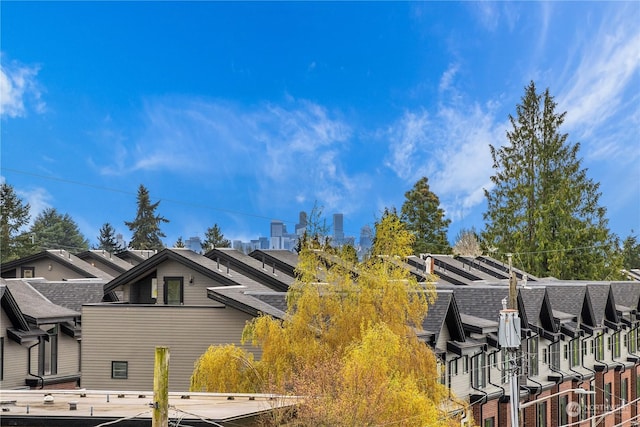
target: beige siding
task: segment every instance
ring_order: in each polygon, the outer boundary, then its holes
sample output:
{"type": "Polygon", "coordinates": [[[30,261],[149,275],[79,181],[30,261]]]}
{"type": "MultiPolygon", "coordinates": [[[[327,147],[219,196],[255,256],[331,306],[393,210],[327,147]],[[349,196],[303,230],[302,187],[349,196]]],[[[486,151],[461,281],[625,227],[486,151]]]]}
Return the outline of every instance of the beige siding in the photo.
{"type": "Polygon", "coordinates": [[[2,335],[4,343],[3,379],[0,383],[0,389],[8,389],[25,386],[25,380],[28,375],[28,350],[27,346],[23,346],[8,338],[6,330],[11,327],[11,323],[3,308],[2,312],[1,323],[2,335]]]}
{"type": "Polygon", "coordinates": [[[98,259],[92,258],[87,258],[85,261],[104,272],[110,275],[115,278],[122,274],[121,271],[117,270],[110,265],[98,259]]]}
{"type": "Polygon", "coordinates": [[[446,323],[444,323],[441,330],[436,343],[435,348],[442,350],[446,350],[447,348],[447,343],[451,338],[450,333],[447,326],[446,327],[446,323]]]}
{"type": "MultiPolygon", "coordinates": [[[[462,357],[457,360],[458,366],[458,374],[451,376],[450,388],[455,396],[462,399],[467,399],[471,391],[470,382],[471,378],[470,359],[469,362],[469,371],[465,374],[463,366],[463,361],[464,357],[462,357]]],[[[450,357],[454,355],[449,354],[450,357]]],[[[449,358],[453,360],[453,357],[449,358]]]]}
{"type": "Polygon", "coordinates": [[[158,288],[158,304],[164,304],[164,277],[183,277],[184,291],[184,305],[209,305],[213,306],[219,304],[207,297],[207,287],[223,286],[222,284],[211,279],[205,276],[195,272],[187,267],[173,260],[169,260],[159,265],[157,270],[158,288]],[[192,276],[194,280],[190,281],[192,276]]]}
{"type": "Polygon", "coordinates": [[[58,375],[75,374],[80,373],[79,346],[79,342],[75,339],[59,331],[58,334],[58,375]]]}
{"type": "MultiPolygon", "coordinates": [[[[51,259],[43,259],[28,263],[18,266],[16,272],[16,276],[20,277],[22,267],[35,267],[35,271],[34,273],[35,277],[43,277],[50,281],[60,281],[64,279],[82,278],[86,277],[51,259]]],[[[87,263],[84,261],[75,260],[78,262],[87,263]]]]}
{"type": "Polygon", "coordinates": [[[170,346],[169,387],[172,391],[188,391],[195,360],[212,344],[240,343],[241,332],[245,324],[252,317],[234,309],[227,308],[150,305],[83,305],[82,379],[81,387],[93,389],[128,390],[152,390],[155,346],[170,346]],[[111,361],[128,361],[128,379],[111,379],[111,361]]]}

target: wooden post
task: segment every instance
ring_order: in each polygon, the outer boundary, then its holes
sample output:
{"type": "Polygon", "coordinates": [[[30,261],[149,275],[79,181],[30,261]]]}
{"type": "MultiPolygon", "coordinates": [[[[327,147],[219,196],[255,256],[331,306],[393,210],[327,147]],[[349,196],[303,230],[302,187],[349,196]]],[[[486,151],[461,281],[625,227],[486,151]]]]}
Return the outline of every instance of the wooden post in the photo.
{"type": "Polygon", "coordinates": [[[154,378],[154,404],[152,420],[152,427],[168,427],[168,379],[169,369],[168,371],[170,351],[169,353],[169,347],[156,346],[155,351],[154,378]]]}

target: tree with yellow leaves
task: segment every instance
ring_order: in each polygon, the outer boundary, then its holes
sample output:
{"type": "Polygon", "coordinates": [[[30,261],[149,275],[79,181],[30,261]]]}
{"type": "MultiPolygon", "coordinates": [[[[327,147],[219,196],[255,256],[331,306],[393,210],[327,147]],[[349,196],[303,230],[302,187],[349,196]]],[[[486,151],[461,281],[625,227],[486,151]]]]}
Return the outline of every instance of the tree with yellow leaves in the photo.
{"type": "Polygon", "coordinates": [[[371,257],[363,263],[353,263],[323,250],[317,239],[308,239],[302,246],[297,267],[298,277],[287,294],[288,310],[285,320],[264,316],[257,317],[245,329],[242,339],[261,348],[261,359],[255,362],[239,348],[223,350],[211,347],[198,361],[192,377],[192,389],[215,391],[255,391],[303,396],[302,400],[288,426],[353,426],[384,425],[411,426],[446,425],[448,421],[443,409],[447,391],[439,382],[435,355],[427,345],[419,340],[416,334],[435,296],[433,286],[417,282],[399,262],[411,254],[412,236],[394,211],[385,211],[377,225],[371,257]],[[230,369],[239,370],[238,375],[225,374],[227,383],[223,385],[215,377],[230,369]]]}

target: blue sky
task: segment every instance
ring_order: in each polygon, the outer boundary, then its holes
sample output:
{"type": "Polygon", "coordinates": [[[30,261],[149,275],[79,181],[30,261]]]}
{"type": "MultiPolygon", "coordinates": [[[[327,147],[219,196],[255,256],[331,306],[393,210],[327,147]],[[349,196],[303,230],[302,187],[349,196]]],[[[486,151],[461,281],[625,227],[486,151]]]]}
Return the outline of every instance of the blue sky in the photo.
{"type": "Polygon", "coordinates": [[[581,143],[580,155],[591,179],[599,183],[611,230],[624,238],[640,226],[640,2],[351,2],[184,2],[1,2],[1,175],[32,207],[33,218],[46,206],[71,215],[93,244],[103,223],[110,222],[127,240],[131,234],[123,223],[135,217],[137,188],[141,183],[149,189],[152,201],[161,201],[157,212],[172,221],[162,227],[169,247],[180,237],[201,236],[216,222],[228,238],[246,240],[268,235],[270,219],[283,220],[292,231],[300,210],[309,211],[316,202],[330,221],[332,213],[344,213],[345,234],[358,236],[361,226],[373,223],[385,207],[401,207],[405,194],[421,176],[426,176],[451,221],[450,241],[461,228],[483,228],[484,192],[493,170],[488,145],[504,145],[508,119],[532,79],[540,90],[548,87],[567,118],[561,130],[569,134],[569,141],[581,143]]]}

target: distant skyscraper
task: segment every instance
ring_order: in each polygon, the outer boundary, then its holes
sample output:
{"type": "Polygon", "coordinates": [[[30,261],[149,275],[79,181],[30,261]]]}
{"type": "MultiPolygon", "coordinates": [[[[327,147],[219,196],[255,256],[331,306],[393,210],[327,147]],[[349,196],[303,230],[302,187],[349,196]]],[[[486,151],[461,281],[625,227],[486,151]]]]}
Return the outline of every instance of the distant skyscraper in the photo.
{"type": "Polygon", "coordinates": [[[370,249],[372,245],[373,233],[371,229],[367,224],[361,228],[360,234],[359,245],[361,250],[366,252],[370,249]]]}
{"type": "Polygon", "coordinates": [[[185,241],[184,242],[184,247],[192,251],[197,253],[201,253],[202,251],[202,243],[200,238],[196,236],[197,237],[191,237],[185,241]]]}
{"type": "Polygon", "coordinates": [[[334,229],[333,237],[335,244],[339,245],[343,242],[344,238],[343,217],[343,213],[337,213],[333,215],[333,231],[334,229]]]}
{"type": "Polygon", "coordinates": [[[295,233],[298,237],[303,235],[307,225],[307,216],[306,212],[302,211],[299,214],[299,222],[295,227],[295,233]]]}

